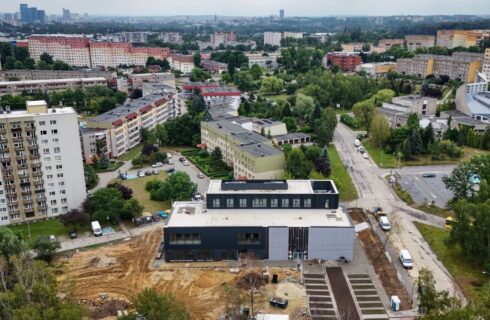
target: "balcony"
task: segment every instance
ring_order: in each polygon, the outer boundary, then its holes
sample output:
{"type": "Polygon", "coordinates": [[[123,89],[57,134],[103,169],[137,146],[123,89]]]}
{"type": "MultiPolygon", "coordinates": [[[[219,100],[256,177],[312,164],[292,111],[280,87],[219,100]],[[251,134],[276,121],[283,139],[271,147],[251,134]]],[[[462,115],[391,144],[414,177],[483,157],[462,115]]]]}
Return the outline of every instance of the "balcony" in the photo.
{"type": "Polygon", "coordinates": [[[42,166],[41,162],[31,162],[31,167],[34,168],[40,168],[42,166]]]}
{"type": "Polygon", "coordinates": [[[17,195],[18,194],[14,191],[7,191],[7,196],[11,196],[16,197],[17,195]]]}
{"type": "Polygon", "coordinates": [[[36,136],[34,135],[28,135],[27,138],[28,141],[33,141],[37,140],[36,136]]]}
{"type": "Polygon", "coordinates": [[[25,160],[26,158],[26,156],[24,155],[16,155],[16,160],[20,161],[21,160],[25,160]]]}
{"type": "Polygon", "coordinates": [[[39,159],[40,158],[39,154],[30,154],[30,156],[29,156],[31,160],[39,159]]]}
{"type": "Polygon", "coordinates": [[[24,211],[27,216],[29,213],[32,214],[36,211],[35,210],[33,207],[29,208],[24,207],[24,211]]]}
{"type": "Polygon", "coordinates": [[[8,153],[9,151],[9,147],[8,146],[4,146],[4,147],[0,149],[0,152],[4,153],[8,153]]]}
{"type": "Polygon", "coordinates": [[[24,151],[24,146],[14,146],[14,150],[17,151],[24,151]]]}
{"type": "Polygon", "coordinates": [[[0,134],[5,134],[7,130],[5,129],[7,128],[3,127],[1,128],[0,129],[0,134]]]}
{"type": "Polygon", "coordinates": [[[17,142],[22,142],[23,140],[22,136],[14,136],[12,139],[12,141],[17,142]]]}
{"type": "Polygon", "coordinates": [[[33,199],[32,198],[30,199],[23,199],[23,203],[26,204],[32,204],[33,203],[33,199]]]}
{"type": "Polygon", "coordinates": [[[18,164],[17,167],[19,169],[27,169],[28,167],[28,165],[26,164],[18,164]]]}
{"type": "Polygon", "coordinates": [[[19,214],[20,213],[19,209],[14,209],[10,210],[11,209],[8,210],[11,215],[14,214],[19,214]]]}
{"type": "Polygon", "coordinates": [[[7,137],[4,136],[0,136],[0,142],[5,143],[9,142],[8,141],[7,137]]]}
{"type": "Polygon", "coordinates": [[[22,192],[23,195],[31,194],[31,190],[29,189],[23,189],[22,192]]]}
{"type": "Polygon", "coordinates": [[[29,178],[29,174],[27,173],[18,173],[18,175],[20,179],[24,179],[29,178]]]}
{"type": "Polygon", "coordinates": [[[29,150],[34,150],[38,149],[38,145],[36,144],[29,144],[28,146],[29,150]]]}
{"type": "Polygon", "coordinates": [[[33,172],[32,175],[34,177],[41,177],[42,176],[42,172],[40,171],[36,171],[38,172],[33,172]]]}
{"type": "Polygon", "coordinates": [[[33,126],[25,126],[25,130],[28,132],[32,132],[35,131],[35,127],[33,126]]]}
{"type": "Polygon", "coordinates": [[[12,185],[7,185],[4,187],[8,190],[12,190],[11,191],[15,192],[16,188],[15,185],[11,184],[12,185]]]}
{"type": "Polygon", "coordinates": [[[46,210],[47,209],[47,205],[39,205],[38,208],[38,210],[46,210]]]}
{"type": "Polygon", "coordinates": [[[36,197],[37,202],[40,203],[38,202],[43,202],[47,200],[46,196],[42,195],[44,196],[38,197],[36,197]]]}

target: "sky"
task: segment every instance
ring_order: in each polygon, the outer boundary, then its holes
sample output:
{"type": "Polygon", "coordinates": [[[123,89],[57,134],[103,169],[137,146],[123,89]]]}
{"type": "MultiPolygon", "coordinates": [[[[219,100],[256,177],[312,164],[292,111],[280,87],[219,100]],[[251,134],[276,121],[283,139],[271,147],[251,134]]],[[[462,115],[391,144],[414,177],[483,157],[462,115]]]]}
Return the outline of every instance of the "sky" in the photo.
{"type": "MultiPolygon", "coordinates": [[[[321,16],[344,15],[406,15],[467,14],[490,15],[490,0],[299,0],[163,0],[26,0],[22,2],[45,10],[49,14],[61,14],[63,7],[69,9],[73,12],[95,15],[104,15],[119,16],[123,15],[142,16],[203,15],[247,16],[266,16],[279,13],[279,9],[284,9],[286,16],[321,16]]],[[[0,12],[14,12],[19,11],[19,0],[0,0],[0,12]]]]}

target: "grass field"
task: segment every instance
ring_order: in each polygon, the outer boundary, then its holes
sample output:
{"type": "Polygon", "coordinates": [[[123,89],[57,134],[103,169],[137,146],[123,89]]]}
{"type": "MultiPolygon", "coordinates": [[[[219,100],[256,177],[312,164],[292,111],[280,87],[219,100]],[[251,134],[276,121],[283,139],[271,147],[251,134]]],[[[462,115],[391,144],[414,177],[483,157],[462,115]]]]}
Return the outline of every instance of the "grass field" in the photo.
{"type": "Polygon", "coordinates": [[[445,239],[450,235],[447,231],[421,223],[415,222],[416,227],[420,232],[438,258],[444,265],[462,289],[466,297],[471,300],[476,301],[479,299],[479,285],[482,285],[486,281],[488,281],[488,277],[482,274],[483,268],[479,266],[468,263],[464,255],[459,247],[449,248],[444,244],[445,239]]]}
{"type": "Polygon", "coordinates": [[[389,154],[385,153],[382,149],[379,149],[371,143],[369,139],[362,141],[362,144],[368,153],[369,155],[378,166],[378,167],[383,168],[395,168],[399,162],[394,154],[389,154]]]}
{"type": "Polygon", "coordinates": [[[357,199],[358,197],[357,191],[354,185],[350,176],[341,160],[338,152],[335,145],[331,144],[328,148],[329,155],[331,168],[331,179],[333,179],[336,185],[339,190],[340,196],[340,201],[349,201],[357,199]]]}
{"type": "Polygon", "coordinates": [[[128,180],[121,181],[122,184],[132,189],[133,191],[133,197],[138,200],[140,204],[144,206],[144,211],[150,212],[152,213],[157,211],[164,210],[171,208],[171,204],[170,201],[166,201],[162,202],[150,200],[150,193],[145,190],[145,186],[148,181],[155,179],[163,180],[166,176],[165,172],[160,171],[159,175],[150,176],[128,180]]]}
{"type": "MultiPolygon", "coordinates": [[[[68,236],[68,233],[72,230],[71,226],[66,227],[57,219],[51,219],[49,220],[32,222],[27,224],[12,225],[8,227],[21,237],[23,239],[28,242],[33,241],[40,237],[47,237],[51,235],[60,236],[68,236]],[[29,236],[29,229],[30,231],[30,239],[29,236]]],[[[82,227],[77,228],[77,232],[82,232],[90,230],[90,224],[82,227]]]]}

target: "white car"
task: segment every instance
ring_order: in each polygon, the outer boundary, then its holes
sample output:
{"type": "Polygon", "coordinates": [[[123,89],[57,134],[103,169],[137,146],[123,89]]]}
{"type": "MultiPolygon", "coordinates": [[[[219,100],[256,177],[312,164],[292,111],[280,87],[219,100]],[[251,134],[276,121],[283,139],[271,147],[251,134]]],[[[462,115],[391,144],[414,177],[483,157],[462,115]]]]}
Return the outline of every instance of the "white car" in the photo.
{"type": "Polygon", "coordinates": [[[138,171],[137,174],[138,177],[145,177],[145,173],[142,171],[138,171]]]}
{"type": "Polygon", "coordinates": [[[172,158],[172,154],[168,153],[167,154],[166,153],[167,159],[171,159],[172,158]]]}
{"type": "Polygon", "coordinates": [[[182,162],[184,166],[188,166],[191,164],[186,160],[185,160],[182,162]]]}
{"type": "Polygon", "coordinates": [[[367,153],[363,153],[362,155],[364,159],[368,159],[368,154],[367,153]]]}
{"type": "Polygon", "coordinates": [[[408,269],[412,269],[413,265],[413,261],[411,256],[408,250],[404,249],[400,250],[400,260],[403,266],[404,267],[408,269]]]}
{"type": "Polygon", "coordinates": [[[162,166],[165,165],[161,162],[157,162],[151,166],[153,167],[152,168],[164,167],[162,166]]]}

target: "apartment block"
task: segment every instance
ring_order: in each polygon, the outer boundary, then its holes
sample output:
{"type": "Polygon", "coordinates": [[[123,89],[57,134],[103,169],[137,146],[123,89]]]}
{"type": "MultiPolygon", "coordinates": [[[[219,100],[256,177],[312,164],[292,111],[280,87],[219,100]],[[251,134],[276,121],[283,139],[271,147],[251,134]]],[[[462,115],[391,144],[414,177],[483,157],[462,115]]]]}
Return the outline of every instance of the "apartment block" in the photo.
{"type": "Polygon", "coordinates": [[[483,63],[482,67],[482,71],[486,76],[487,79],[490,79],[490,48],[488,48],[485,50],[483,63]]]}
{"type": "Polygon", "coordinates": [[[148,32],[121,32],[114,35],[114,42],[137,43],[147,43],[148,41],[148,32]]]}
{"type": "Polygon", "coordinates": [[[396,128],[405,125],[411,113],[416,113],[422,118],[435,115],[437,108],[437,99],[435,98],[420,96],[411,95],[407,96],[394,97],[391,103],[383,103],[382,107],[377,108],[378,112],[384,115],[390,124],[390,128],[396,128]]]}
{"type": "Polygon", "coordinates": [[[302,39],[303,37],[303,33],[301,32],[283,32],[283,38],[289,38],[298,39],[302,39]]]}
{"type": "Polygon", "coordinates": [[[39,91],[46,92],[51,92],[72,89],[82,89],[95,86],[107,86],[107,80],[104,78],[77,78],[73,79],[61,79],[39,80],[10,81],[0,82],[0,95],[7,94],[17,95],[25,91],[29,93],[35,93],[39,91]]]}
{"type": "Polygon", "coordinates": [[[265,69],[270,70],[276,69],[278,67],[277,58],[280,57],[280,52],[271,52],[267,53],[263,52],[265,53],[247,53],[245,54],[249,60],[249,68],[256,64],[265,69]]]}
{"type": "Polygon", "coordinates": [[[432,74],[436,76],[446,75],[453,79],[460,79],[466,82],[473,82],[475,79],[476,73],[482,69],[483,55],[484,54],[463,52],[455,52],[452,56],[430,55],[417,55],[411,59],[401,59],[397,60],[397,72],[404,74],[422,77],[432,74]]]}
{"type": "MultiPolygon", "coordinates": [[[[149,95],[142,98],[134,100],[124,105],[90,119],[86,123],[87,128],[101,129],[105,129],[109,130],[110,142],[110,157],[119,157],[127,151],[140,143],[140,129],[145,128],[151,130],[158,124],[162,124],[169,119],[175,116],[174,104],[172,102],[172,97],[160,95],[149,95]]],[[[83,141],[84,145],[91,142],[83,141]]]]}
{"type": "Polygon", "coordinates": [[[215,73],[220,73],[220,74],[227,71],[228,69],[228,65],[225,63],[223,63],[211,60],[203,60],[201,63],[202,68],[210,72],[215,73]]]}
{"type": "Polygon", "coordinates": [[[356,67],[360,65],[362,61],[359,53],[355,53],[351,52],[352,53],[340,52],[330,52],[324,57],[323,61],[323,65],[327,68],[327,65],[335,65],[339,66],[342,71],[348,71],[352,72],[356,70],[356,67]]]}
{"type": "Polygon", "coordinates": [[[173,73],[168,72],[166,73],[152,73],[136,74],[132,74],[128,75],[128,79],[132,89],[141,89],[144,83],[149,82],[153,82],[160,83],[164,85],[174,87],[176,86],[175,77],[173,73]]]}
{"type": "Polygon", "coordinates": [[[264,32],[264,45],[268,44],[272,46],[281,46],[282,34],[281,32],[264,32]]]}
{"type": "Polygon", "coordinates": [[[172,55],[169,59],[172,69],[179,71],[183,74],[190,74],[194,68],[195,67],[193,57],[192,55],[172,55]]]}
{"type": "Polygon", "coordinates": [[[359,71],[363,71],[367,74],[373,77],[376,77],[384,75],[387,73],[392,72],[396,72],[397,66],[398,65],[394,62],[382,62],[378,63],[367,63],[357,66],[356,70],[359,71]]]}
{"type": "Polygon", "coordinates": [[[85,163],[89,164],[93,163],[94,159],[98,158],[103,153],[107,158],[111,158],[111,146],[110,133],[109,129],[91,128],[81,127],[80,129],[81,141],[82,145],[83,157],[85,163]]]}
{"type": "Polygon", "coordinates": [[[235,179],[275,179],[283,177],[285,164],[284,155],[282,151],[273,147],[271,140],[256,133],[245,129],[241,125],[224,120],[218,121],[201,122],[201,141],[210,152],[219,146],[223,154],[223,161],[233,168],[235,179]]]}
{"type": "Polygon", "coordinates": [[[170,54],[170,50],[166,48],[134,47],[131,43],[121,43],[99,42],[90,42],[90,55],[93,68],[94,67],[102,66],[103,67],[117,67],[121,65],[135,65],[140,66],[146,64],[147,59],[151,56],[157,59],[167,59],[170,54]]]}
{"type": "Polygon", "coordinates": [[[158,39],[165,43],[174,43],[178,44],[183,43],[183,39],[181,33],[175,32],[163,32],[159,34],[158,39]]]}
{"type": "Polygon", "coordinates": [[[468,47],[477,45],[478,37],[478,33],[471,30],[438,30],[437,35],[437,46],[445,47],[451,49],[458,47],[468,47]]]}
{"type": "Polygon", "coordinates": [[[71,209],[78,208],[86,197],[85,182],[77,116],[76,112],[70,107],[48,109],[45,101],[29,101],[26,110],[18,111],[0,110],[0,224],[6,224],[29,221],[51,217],[67,212],[71,209]]]}
{"type": "Polygon", "coordinates": [[[420,48],[429,48],[434,46],[436,38],[434,36],[428,35],[407,35],[406,37],[406,41],[407,49],[410,51],[415,51],[420,48]]]}
{"type": "Polygon", "coordinates": [[[386,50],[390,49],[392,46],[397,45],[403,47],[405,42],[405,40],[403,39],[380,39],[379,42],[378,47],[382,48],[386,50]]]}
{"type": "Polygon", "coordinates": [[[13,78],[20,80],[39,80],[62,79],[85,78],[98,78],[102,77],[109,81],[117,76],[115,72],[93,70],[4,70],[0,72],[0,81],[8,81],[13,78]]]}

